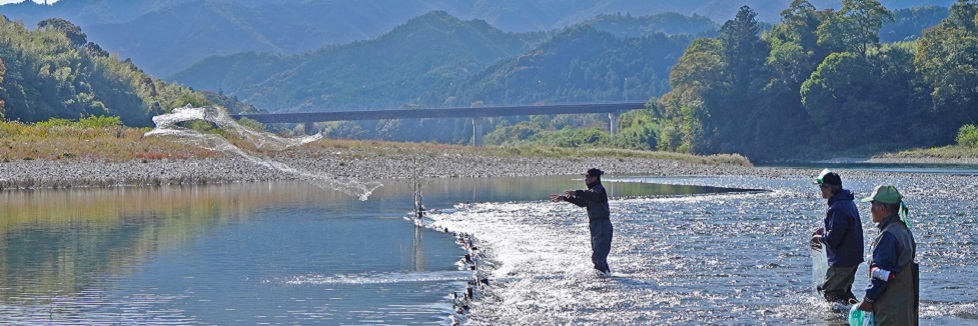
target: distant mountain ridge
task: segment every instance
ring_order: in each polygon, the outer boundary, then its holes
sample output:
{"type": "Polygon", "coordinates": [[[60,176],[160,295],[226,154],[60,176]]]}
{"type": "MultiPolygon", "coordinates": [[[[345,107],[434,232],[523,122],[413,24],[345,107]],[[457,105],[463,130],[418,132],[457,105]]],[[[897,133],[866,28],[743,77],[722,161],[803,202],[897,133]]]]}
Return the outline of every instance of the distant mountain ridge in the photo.
{"type": "MultiPolygon", "coordinates": [[[[90,39],[109,51],[131,59],[144,70],[158,77],[167,77],[211,55],[222,55],[250,51],[289,54],[303,53],[330,44],[340,44],[376,38],[401,23],[430,11],[443,11],[462,19],[481,19],[504,31],[549,31],[580,23],[602,14],[628,14],[639,16],[668,12],[699,15],[720,23],[733,17],[739,7],[746,4],[755,10],[762,21],[777,21],[780,13],[787,5],[786,0],[746,0],[742,2],[723,0],[580,0],[559,2],[512,0],[342,0],[322,1],[292,0],[61,0],[49,6],[26,2],[0,6],[0,13],[13,20],[23,20],[26,26],[34,26],[38,20],[53,17],[64,18],[80,26],[87,32],[90,39]]],[[[882,4],[891,10],[913,6],[933,5],[950,6],[956,0],[882,0],[882,4]]],[[[812,0],[817,8],[839,8],[842,0],[812,0]]]]}
{"type": "Polygon", "coordinates": [[[443,12],[432,12],[411,20],[375,40],[330,46],[311,53],[287,57],[249,52],[225,57],[212,57],[175,76],[175,80],[195,88],[220,89],[229,94],[236,95],[245,101],[270,110],[315,110],[340,105],[349,108],[358,108],[399,106],[412,101],[425,87],[447,78],[457,78],[475,73],[494,62],[529,50],[544,35],[506,33],[494,28],[483,21],[462,21],[443,12]]]}
{"type": "MultiPolygon", "coordinates": [[[[732,18],[740,6],[746,5],[757,11],[760,21],[773,22],[778,20],[780,11],[787,7],[790,1],[784,0],[746,0],[742,1],[716,0],[598,0],[548,1],[498,0],[494,1],[476,0],[345,0],[318,1],[297,0],[223,0],[236,5],[255,8],[262,7],[272,12],[274,6],[299,5],[311,8],[327,6],[338,12],[344,12],[348,16],[362,16],[367,11],[376,11],[378,17],[383,16],[400,21],[430,11],[441,10],[464,19],[482,19],[503,30],[510,31],[538,31],[556,29],[576,24],[601,14],[631,14],[637,16],[668,12],[704,16],[720,23],[732,18]]],[[[148,13],[181,4],[207,2],[199,0],[61,0],[48,6],[27,1],[0,6],[0,12],[15,20],[22,20],[28,27],[43,19],[55,17],[63,18],[83,27],[101,24],[115,24],[128,22],[148,13]]],[[[920,6],[936,5],[948,7],[957,0],[880,0],[881,4],[892,10],[920,6]]],[[[842,0],[809,0],[818,9],[841,8],[842,0]]]]}

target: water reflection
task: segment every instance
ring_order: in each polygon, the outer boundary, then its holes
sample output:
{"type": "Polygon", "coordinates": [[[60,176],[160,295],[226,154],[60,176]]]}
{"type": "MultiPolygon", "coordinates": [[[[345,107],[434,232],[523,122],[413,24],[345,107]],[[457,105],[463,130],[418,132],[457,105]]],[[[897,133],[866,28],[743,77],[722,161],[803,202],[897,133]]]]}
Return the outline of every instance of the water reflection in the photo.
{"type": "Polygon", "coordinates": [[[424,228],[416,225],[414,235],[413,250],[411,251],[412,271],[420,272],[425,270],[425,255],[423,239],[424,228]]]}
{"type": "Polygon", "coordinates": [[[0,197],[0,206],[5,207],[0,213],[0,241],[3,253],[0,257],[0,300],[18,300],[25,293],[69,294],[78,292],[94,281],[99,275],[114,274],[128,274],[130,269],[145,262],[146,257],[156,252],[181,247],[194,238],[198,232],[242,216],[243,204],[274,200],[263,195],[252,193],[227,193],[233,189],[210,187],[176,191],[169,189],[146,191],[122,188],[104,189],[9,192],[0,197]]]}
{"type": "Polygon", "coordinates": [[[442,274],[458,271],[454,264],[461,254],[447,234],[424,242],[424,233],[436,233],[401,220],[403,192],[379,196],[368,203],[298,183],[246,184],[199,187],[87,189],[0,192],[0,323],[97,324],[205,324],[254,323],[271,320],[305,323],[361,323],[389,311],[399,323],[442,321],[450,314],[451,306],[441,300],[460,286],[465,275],[442,274]],[[378,282],[374,285],[340,284],[325,288],[321,285],[294,283],[288,281],[311,276],[348,275],[352,273],[400,275],[391,282],[378,282]]]}

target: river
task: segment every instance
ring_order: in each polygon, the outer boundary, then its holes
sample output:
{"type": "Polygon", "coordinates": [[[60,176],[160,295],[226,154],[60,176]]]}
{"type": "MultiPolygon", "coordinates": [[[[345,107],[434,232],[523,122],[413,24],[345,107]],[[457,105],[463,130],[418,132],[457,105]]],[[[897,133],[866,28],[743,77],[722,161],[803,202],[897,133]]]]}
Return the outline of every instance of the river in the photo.
{"type": "MultiPolygon", "coordinates": [[[[811,293],[811,267],[806,242],[811,230],[819,225],[825,204],[807,176],[755,177],[682,177],[610,176],[604,181],[611,192],[615,238],[610,259],[612,277],[599,277],[591,272],[585,212],[573,205],[545,201],[549,194],[584,186],[579,176],[520,178],[434,179],[425,184],[425,203],[431,211],[422,229],[404,217],[413,207],[408,182],[388,181],[366,201],[299,182],[233,184],[211,186],[8,191],[0,194],[0,324],[449,324],[455,321],[476,325],[533,324],[838,324],[843,320],[811,293]],[[466,313],[456,314],[451,294],[463,293],[473,273],[490,284],[477,287],[466,313]],[[445,229],[471,236],[478,270],[472,272],[461,258],[466,252],[445,229]]],[[[921,265],[922,320],[924,324],[978,324],[978,270],[974,261],[978,254],[975,177],[944,173],[873,172],[850,178],[842,171],[847,187],[864,196],[879,182],[895,183],[912,206],[921,265]]],[[[875,229],[868,220],[868,205],[860,205],[868,245],[875,229]]],[[[865,287],[864,265],[857,275],[856,289],[865,287]]]]}

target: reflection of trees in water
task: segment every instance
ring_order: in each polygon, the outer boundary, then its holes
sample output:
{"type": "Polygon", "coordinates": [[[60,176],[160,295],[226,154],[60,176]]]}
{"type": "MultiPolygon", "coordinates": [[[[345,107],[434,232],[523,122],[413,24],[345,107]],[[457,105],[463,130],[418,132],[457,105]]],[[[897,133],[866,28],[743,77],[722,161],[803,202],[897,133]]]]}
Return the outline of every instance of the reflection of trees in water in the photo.
{"type": "MultiPolygon", "coordinates": [[[[200,234],[221,225],[245,218],[251,209],[271,202],[284,203],[302,201],[323,200],[324,193],[314,187],[312,191],[275,189],[263,184],[225,185],[213,187],[189,187],[88,189],[11,192],[0,194],[0,301],[30,300],[51,295],[72,295],[109,275],[128,274],[130,269],[141,265],[155,253],[188,245],[200,234]]],[[[291,187],[308,187],[303,184],[291,187]]]]}
{"type": "Polygon", "coordinates": [[[415,226],[415,231],[414,236],[413,247],[411,253],[411,263],[412,271],[419,272],[426,270],[425,262],[425,253],[423,239],[423,227],[419,226],[415,226]]]}

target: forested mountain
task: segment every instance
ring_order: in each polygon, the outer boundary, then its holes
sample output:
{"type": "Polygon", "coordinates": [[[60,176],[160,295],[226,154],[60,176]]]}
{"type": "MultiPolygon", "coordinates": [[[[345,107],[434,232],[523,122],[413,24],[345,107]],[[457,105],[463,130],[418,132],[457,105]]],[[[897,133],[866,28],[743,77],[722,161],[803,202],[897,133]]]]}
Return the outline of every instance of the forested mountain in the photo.
{"type": "MultiPolygon", "coordinates": [[[[618,101],[627,99],[642,100],[668,92],[668,71],[692,40],[691,36],[668,36],[660,33],[631,38],[620,38],[585,24],[551,36],[539,33],[522,34],[504,33],[480,21],[463,22],[443,12],[433,12],[408,22],[376,40],[329,47],[307,55],[284,57],[253,53],[211,58],[173,77],[179,82],[200,89],[220,90],[271,111],[286,110],[325,110],[336,108],[398,107],[409,104],[428,106],[466,106],[477,101],[498,104],[524,104],[538,102],[618,101]]],[[[687,34],[709,32],[716,26],[700,17],[689,17],[684,21],[670,14],[642,17],[606,16],[595,19],[594,24],[621,34],[668,29],[673,32],[687,34]],[[673,26],[689,26],[689,32],[673,26]]]]}
{"type": "Polygon", "coordinates": [[[155,79],[141,71],[128,60],[124,61],[104,51],[96,44],[88,42],[81,29],[67,21],[56,19],[42,21],[36,30],[30,30],[18,22],[11,22],[0,14],[0,119],[27,122],[45,121],[51,118],[72,119],[99,116],[117,116],[125,124],[133,126],[150,126],[152,117],[169,109],[187,104],[202,105],[213,103],[207,98],[218,99],[227,104],[239,104],[230,99],[214,94],[205,94],[155,79]]]}
{"type": "MultiPolygon", "coordinates": [[[[30,1],[0,6],[0,12],[12,20],[23,20],[26,26],[32,26],[41,19],[56,17],[68,20],[88,31],[89,38],[111,52],[130,59],[144,70],[157,77],[167,77],[209,56],[252,51],[287,55],[301,53],[332,44],[340,44],[376,38],[404,21],[431,11],[444,11],[462,19],[481,19],[504,31],[546,31],[568,27],[604,14],[628,14],[642,16],[668,12],[699,15],[717,21],[731,19],[739,6],[746,4],[755,9],[761,21],[777,21],[786,0],[748,0],[741,2],[722,0],[606,0],[542,1],[507,0],[488,1],[478,0],[343,0],[321,1],[289,0],[61,0],[47,7],[30,1]]],[[[884,6],[894,9],[925,5],[950,6],[956,0],[883,0],[884,6]]],[[[813,4],[820,9],[841,8],[842,0],[814,0],[813,4]]]]}
{"type": "Polygon", "coordinates": [[[330,46],[308,54],[286,57],[250,53],[208,59],[175,76],[175,80],[197,88],[218,89],[268,110],[307,111],[316,110],[397,107],[411,103],[431,85],[443,79],[453,79],[471,75],[496,61],[528,51],[534,43],[540,43],[543,34],[522,34],[506,33],[492,27],[482,21],[462,21],[443,12],[431,12],[407,22],[376,40],[357,42],[345,45],[330,46]]]}
{"type": "Polygon", "coordinates": [[[447,81],[448,85],[433,88],[420,102],[424,105],[466,106],[477,101],[489,105],[519,105],[543,102],[548,103],[570,103],[638,100],[643,101],[653,96],[660,96],[669,90],[668,83],[669,70],[693,38],[687,35],[667,36],[661,33],[632,38],[619,38],[607,32],[601,32],[588,25],[580,25],[557,35],[544,44],[530,52],[502,61],[469,78],[447,81]]]}

